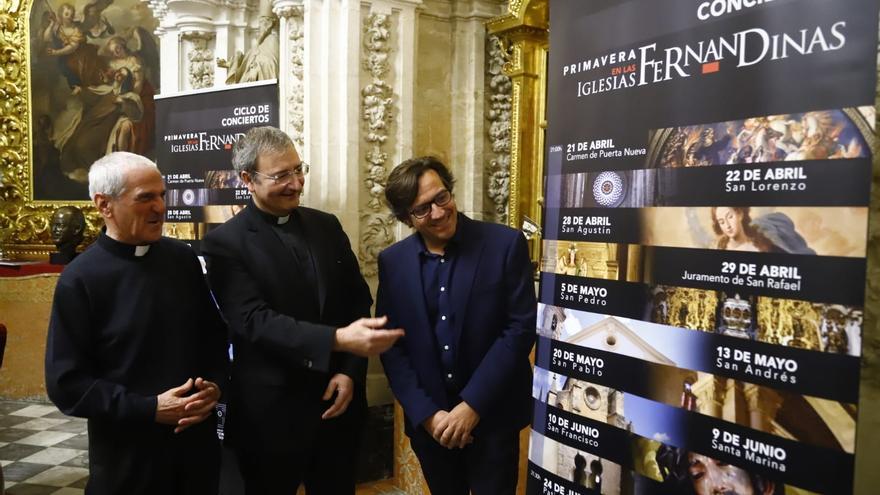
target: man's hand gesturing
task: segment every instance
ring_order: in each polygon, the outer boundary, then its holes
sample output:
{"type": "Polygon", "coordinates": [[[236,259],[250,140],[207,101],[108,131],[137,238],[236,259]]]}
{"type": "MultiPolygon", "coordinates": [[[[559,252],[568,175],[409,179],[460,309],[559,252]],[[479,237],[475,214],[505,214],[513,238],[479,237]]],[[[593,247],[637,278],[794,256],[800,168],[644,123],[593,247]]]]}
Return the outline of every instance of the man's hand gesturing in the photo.
{"type": "Polygon", "coordinates": [[[389,349],[397,339],[404,335],[404,331],[400,329],[389,330],[384,328],[387,323],[387,316],[376,318],[362,318],[352,323],[348,326],[337,330],[335,336],[334,350],[352,353],[364,357],[375,356],[389,349]]]}

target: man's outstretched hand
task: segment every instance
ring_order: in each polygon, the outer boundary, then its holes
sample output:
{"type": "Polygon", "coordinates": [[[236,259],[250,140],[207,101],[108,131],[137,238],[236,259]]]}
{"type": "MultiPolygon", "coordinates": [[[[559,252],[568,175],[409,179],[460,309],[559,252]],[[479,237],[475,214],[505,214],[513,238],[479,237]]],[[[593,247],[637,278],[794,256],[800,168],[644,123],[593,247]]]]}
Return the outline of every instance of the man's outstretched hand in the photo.
{"type": "Polygon", "coordinates": [[[387,316],[375,318],[360,318],[346,327],[337,329],[335,335],[334,350],[346,352],[365,357],[375,356],[389,349],[405,332],[401,329],[385,329],[384,327],[387,323],[387,316]]]}

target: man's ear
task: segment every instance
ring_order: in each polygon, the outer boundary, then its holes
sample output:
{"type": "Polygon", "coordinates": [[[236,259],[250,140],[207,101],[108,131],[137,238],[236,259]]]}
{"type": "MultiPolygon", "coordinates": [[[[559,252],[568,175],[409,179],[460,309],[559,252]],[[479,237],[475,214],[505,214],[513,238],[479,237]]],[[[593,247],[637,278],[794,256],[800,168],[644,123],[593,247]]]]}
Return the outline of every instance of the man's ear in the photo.
{"type": "Polygon", "coordinates": [[[239,175],[242,180],[246,186],[249,192],[254,193],[254,183],[253,178],[248,171],[242,171],[239,175]]]}
{"type": "Polygon", "coordinates": [[[103,217],[107,218],[112,217],[112,213],[109,206],[111,200],[111,196],[101,193],[97,193],[94,198],[94,202],[96,207],[98,211],[103,217]]]}

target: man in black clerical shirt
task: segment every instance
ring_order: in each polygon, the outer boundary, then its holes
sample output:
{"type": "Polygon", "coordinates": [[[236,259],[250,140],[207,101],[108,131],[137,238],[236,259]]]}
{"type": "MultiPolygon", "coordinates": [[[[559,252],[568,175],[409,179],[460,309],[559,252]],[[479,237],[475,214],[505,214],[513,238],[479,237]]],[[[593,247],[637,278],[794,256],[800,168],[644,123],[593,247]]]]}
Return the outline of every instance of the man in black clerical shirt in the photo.
{"type": "Polygon", "coordinates": [[[365,393],[366,360],[362,356],[376,355],[390,347],[404,332],[383,329],[385,318],[368,318],[372,300],[346,236],[336,216],[298,205],[309,167],[300,158],[290,138],[277,128],[262,127],[249,130],[233,147],[233,165],[253,197],[243,212],[207,234],[203,242],[209,281],[232,331],[233,361],[225,440],[235,448],[248,494],[293,494],[303,482],[308,494],[354,494],[354,466],[366,406],[365,393]]]}
{"type": "Polygon", "coordinates": [[[96,161],[89,170],[89,192],[106,226],[95,243],[66,267],[56,287],[48,335],[45,364],[46,383],[48,395],[63,413],[88,418],[90,474],[86,494],[218,494],[220,449],[216,433],[214,410],[226,372],[226,328],[208,290],[198,259],[187,244],[161,236],[165,212],[163,179],[154,163],[144,157],[118,151],[96,161]]]}

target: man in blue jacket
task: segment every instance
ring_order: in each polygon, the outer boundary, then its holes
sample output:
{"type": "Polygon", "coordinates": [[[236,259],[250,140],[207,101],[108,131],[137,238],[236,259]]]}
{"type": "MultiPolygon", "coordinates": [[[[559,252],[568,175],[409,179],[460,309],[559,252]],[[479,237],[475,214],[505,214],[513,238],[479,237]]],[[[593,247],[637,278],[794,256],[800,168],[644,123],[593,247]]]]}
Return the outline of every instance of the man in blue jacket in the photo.
{"type": "Polygon", "coordinates": [[[528,357],[535,338],[536,302],[531,268],[525,239],[519,232],[501,225],[475,221],[458,212],[452,192],[454,180],[448,169],[434,157],[408,159],[393,170],[388,179],[385,194],[395,216],[416,232],[380,253],[377,315],[388,315],[389,326],[404,328],[407,335],[381,356],[392,389],[407,415],[405,427],[432,494],[515,494],[520,430],[528,424],[531,416],[531,370],[528,357]]]}

